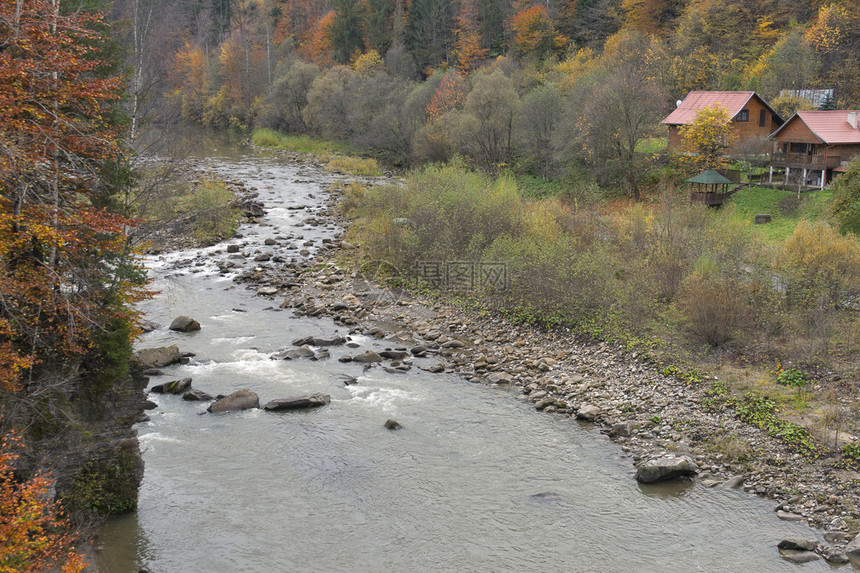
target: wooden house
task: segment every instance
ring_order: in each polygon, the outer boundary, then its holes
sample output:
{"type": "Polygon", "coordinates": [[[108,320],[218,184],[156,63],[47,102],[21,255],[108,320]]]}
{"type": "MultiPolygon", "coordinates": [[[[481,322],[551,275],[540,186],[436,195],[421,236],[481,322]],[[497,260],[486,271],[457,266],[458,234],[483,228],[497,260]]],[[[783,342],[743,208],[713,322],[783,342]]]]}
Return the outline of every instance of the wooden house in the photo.
{"type": "Polygon", "coordinates": [[[768,138],[774,143],[770,166],[769,179],[772,183],[775,169],[785,169],[785,182],[789,183],[789,177],[793,170],[797,170],[802,184],[823,188],[833,178],[833,173],[842,171],[849,161],[860,153],[860,130],[857,125],[860,112],[853,110],[830,110],[828,111],[798,111],[768,138]]]}
{"type": "Polygon", "coordinates": [[[731,147],[727,148],[727,153],[740,153],[741,151],[764,141],[766,137],[783,123],[781,116],[770,107],[765,100],[753,91],[691,91],[661,123],[668,126],[668,148],[673,151],[684,148],[680,128],[694,121],[698,112],[705,108],[720,104],[727,109],[734,132],[737,136],[731,147]]]}

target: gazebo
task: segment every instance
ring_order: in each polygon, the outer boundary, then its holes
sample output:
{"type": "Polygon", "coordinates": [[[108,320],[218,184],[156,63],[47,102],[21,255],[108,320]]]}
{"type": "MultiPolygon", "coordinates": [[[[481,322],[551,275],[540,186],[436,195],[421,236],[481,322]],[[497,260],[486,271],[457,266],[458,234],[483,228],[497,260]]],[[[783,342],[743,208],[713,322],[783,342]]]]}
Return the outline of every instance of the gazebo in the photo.
{"type": "Polygon", "coordinates": [[[687,180],[691,185],[690,199],[691,203],[700,203],[709,206],[721,206],[730,195],[728,186],[733,184],[733,182],[718,172],[712,169],[708,169],[700,174],[687,180]]]}

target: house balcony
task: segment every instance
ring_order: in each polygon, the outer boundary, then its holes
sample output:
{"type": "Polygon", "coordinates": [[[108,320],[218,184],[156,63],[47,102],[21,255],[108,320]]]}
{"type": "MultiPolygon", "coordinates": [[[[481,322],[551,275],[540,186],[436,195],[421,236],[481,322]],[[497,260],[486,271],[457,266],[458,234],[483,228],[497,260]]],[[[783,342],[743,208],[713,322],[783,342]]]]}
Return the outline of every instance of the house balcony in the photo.
{"type": "Polygon", "coordinates": [[[834,155],[826,155],[826,166],[825,163],[825,157],[824,153],[811,155],[806,153],[778,152],[774,152],[771,156],[771,163],[773,167],[786,167],[794,169],[808,169],[813,170],[832,169],[841,166],[841,157],[834,155]]]}

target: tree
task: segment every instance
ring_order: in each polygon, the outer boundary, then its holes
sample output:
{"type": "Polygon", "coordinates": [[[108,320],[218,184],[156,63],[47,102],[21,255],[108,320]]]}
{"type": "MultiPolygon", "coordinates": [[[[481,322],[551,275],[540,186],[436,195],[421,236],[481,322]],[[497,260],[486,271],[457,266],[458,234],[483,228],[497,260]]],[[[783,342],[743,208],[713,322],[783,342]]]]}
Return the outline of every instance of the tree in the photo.
{"type": "Polygon", "coordinates": [[[26,481],[20,481],[15,478],[16,461],[20,458],[16,450],[20,445],[20,440],[16,436],[9,437],[0,437],[0,571],[8,572],[35,573],[48,570],[60,570],[64,573],[75,573],[85,571],[86,565],[83,556],[74,551],[76,538],[68,532],[69,523],[60,518],[60,506],[48,501],[48,492],[51,482],[46,476],[37,475],[26,481]]]}
{"type": "Polygon", "coordinates": [[[523,98],[521,110],[517,120],[518,148],[525,159],[536,168],[539,174],[546,180],[549,176],[553,167],[552,146],[553,138],[559,124],[559,119],[563,111],[564,103],[561,93],[554,84],[542,84],[531,91],[523,98]]]}
{"type": "Polygon", "coordinates": [[[476,77],[473,88],[467,97],[463,112],[449,112],[442,120],[451,138],[457,145],[461,152],[471,157],[487,172],[496,173],[510,161],[513,144],[513,121],[520,108],[520,99],[511,80],[500,71],[496,70],[490,74],[482,73],[476,77]]]}
{"type": "Polygon", "coordinates": [[[831,214],[838,223],[840,230],[844,233],[851,232],[860,237],[860,157],[855,157],[848,165],[846,172],[835,179],[832,184],[833,196],[829,209],[831,214]]]}
{"type": "Polygon", "coordinates": [[[697,112],[695,119],[689,124],[681,127],[680,132],[683,139],[685,149],[694,155],[689,156],[694,169],[699,170],[724,168],[727,164],[724,151],[731,146],[736,136],[733,131],[729,114],[727,108],[721,104],[717,103],[712,106],[703,108],[697,112]]]}
{"type": "Polygon", "coordinates": [[[406,44],[414,57],[419,68],[429,76],[429,68],[450,60],[451,50],[453,43],[452,25],[455,15],[455,4],[450,0],[412,0],[409,6],[406,33],[406,44]]]}
{"type": "Polygon", "coordinates": [[[465,74],[469,73],[488,57],[488,50],[483,46],[478,18],[478,7],[477,0],[462,0],[459,14],[457,20],[455,51],[457,56],[458,68],[465,74]]]}
{"type": "Polygon", "coordinates": [[[831,2],[821,6],[816,19],[806,33],[805,37],[816,53],[820,66],[818,77],[820,84],[835,87],[837,99],[837,107],[844,109],[855,109],[860,103],[860,41],[860,7],[853,2],[843,3],[831,2]]]}
{"type": "Polygon", "coordinates": [[[426,107],[425,111],[429,122],[434,122],[450,111],[462,108],[465,102],[467,93],[465,83],[461,75],[453,72],[449,72],[443,77],[439,86],[432,96],[430,102],[426,107]]]}
{"type": "MultiPolygon", "coordinates": [[[[94,409],[106,391],[126,384],[136,312],[131,305],[140,298],[145,274],[131,254],[125,232],[134,222],[109,211],[130,177],[119,137],[125,126],[119,107],[123,79],[112,71],[112,62],[107,56],[110,34],[102,15],[76,3],[68,13],[58,0],[0,1],[0,256],[0,430],[27,428],[40,438],[30,446],[42,453],[52,444],[82,440],[85,426],[67,423],[94,409]]],[[[81,468],[72,463],[57,476],[59,492],[81,468]]],[[[104,458],[112,461],[116,446],[106,443],[104,458]]],[[[124,481],[136,491],[137,481],[124,481]]]]}
{"type": "Polygon", "coordinates": [[[609,179],[619,178],[624,182],[628,195],[638,200],[640,196],[639,183],[643,175],[645,158],[636,152],[637,144],[651,135],[664,110],[662,102],[666,99],[662,89],[654,81],[647,78],[644,72],[626,64],[612,70],[607,77],[598,83],[587,98],[580,122],[582,136],[583,150],[588,162],[596,172],[609,179]]]}
{"type": "Polygon", "coordinates": [[[331,45],[333,50],[334,60],[339,63],[348,63],[355,56],[363,52],[365,48],[361,26],[364,15],[363,7],[359,0],[334,0],[333,5],[335,15],[330,28],[331,45]]]}
{"type": "Polygon", "coordinates": [[[517,13],[512,20],[511,26],[514,33],[514,50],[521,58],[531,58],[541,61],[563,49],[567,43],[567,38],[557,33],[550,18],[545,6],[537,4],[517,13]]]}

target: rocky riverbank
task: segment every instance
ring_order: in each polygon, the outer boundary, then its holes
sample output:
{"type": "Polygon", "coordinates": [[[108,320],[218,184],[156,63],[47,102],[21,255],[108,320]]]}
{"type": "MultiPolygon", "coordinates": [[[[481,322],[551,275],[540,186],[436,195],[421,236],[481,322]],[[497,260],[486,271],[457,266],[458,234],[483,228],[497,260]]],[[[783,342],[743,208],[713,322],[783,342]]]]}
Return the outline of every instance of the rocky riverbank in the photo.
{"type": "MultiPolygon", "coordinates": [[[[470,382],[508,388],[521,400],[550,415],[569,417],[571,422],[593,424],[611,436],[631,460],[631,480],[635,470],[668,458],[683,462],[684,470],[706,487],[735,487],[772,500],[780,519],[802,521],[822,531],[827,544],[807,544],[811,551],[786,546],[786,557],[802,560],[821,556],[834,563],[846,562],[845,547],[860,529],[857,472],[837,467],[832,459],[803,457],[760,429],[737,420],[734,410],[713,395],[713,379],[689,384],[616,345],[579,339],[564,331],[548,331],[506,322],[493,313],[470,312],[446,302],[380,286],[373,281],[376,269],[371,265],[356,269],[338,266],[354,248],[339,237],[315,240],[297,233],[278,235],[260,245],[249,235],[241,244],[178,262],[177,267],[197,266],[213,256],[221,273],[237,273],[236,281],[272,300],[274,305],[301,315],[332,318],[337,324],[390,343],[387,352],[362,358],[368,366],[402,374],[419,365],[427,371],[456,373],[470,382]]],[[[337,213],[338,192],[333,191],[326,206],[304,208],[306,228],[322,227],[335,232],[347,224],[337,213]]],[[[307,357],[321,358],[313,351],[307,357]]]]}

